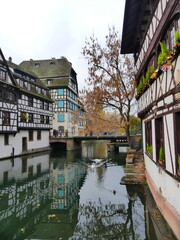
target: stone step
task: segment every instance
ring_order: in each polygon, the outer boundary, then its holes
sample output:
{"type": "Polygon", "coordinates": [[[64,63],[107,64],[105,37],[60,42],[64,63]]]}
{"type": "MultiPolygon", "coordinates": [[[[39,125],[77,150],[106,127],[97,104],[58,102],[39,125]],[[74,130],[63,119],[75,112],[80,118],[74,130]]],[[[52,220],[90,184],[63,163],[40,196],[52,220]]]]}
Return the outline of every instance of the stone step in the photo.
{"type": "Polygon", "coordinates": [[[132,172],[130,173],[126,173],[126,177],[132,177],[141,176],[145,176],[145,174],[143,173],[136,173],[132,172]]]}

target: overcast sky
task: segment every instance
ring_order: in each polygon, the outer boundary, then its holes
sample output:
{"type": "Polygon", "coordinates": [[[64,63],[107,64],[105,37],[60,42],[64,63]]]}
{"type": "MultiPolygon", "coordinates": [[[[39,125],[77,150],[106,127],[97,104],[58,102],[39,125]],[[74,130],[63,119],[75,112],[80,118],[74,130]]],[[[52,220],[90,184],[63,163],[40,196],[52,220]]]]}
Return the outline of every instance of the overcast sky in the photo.
{"type": "Polygon", "coordinates": [[[93,33],[102,42],[108,32],[108,26],[114,26],[121,34],[122,30],[125,0],[7,0],[5,1],[1,1],[0,7],[1,11],[0,18],[1,25],[0,30],[0,46],[7,60],[10,55],[14,63],[18,64],[24,60],[35,59],[49,59],[53,57],[58,58],[62,56],[66,57],[72,64],[73,67],[77,74],[78,83],[81,90],[84,85],[84,80],[87,76],[87,64],[83,58],[81,51],[85,44],[85,39],[90,37],[93,33]]]}

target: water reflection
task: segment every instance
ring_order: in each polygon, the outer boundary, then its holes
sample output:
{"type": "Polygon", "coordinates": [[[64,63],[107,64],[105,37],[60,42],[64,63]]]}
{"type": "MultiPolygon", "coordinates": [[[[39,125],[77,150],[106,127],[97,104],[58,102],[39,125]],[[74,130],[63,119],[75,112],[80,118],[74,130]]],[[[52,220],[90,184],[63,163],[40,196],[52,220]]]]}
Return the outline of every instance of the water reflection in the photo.
{"type": "Polygon", "coordinates": [[[82,151],[75,151],[71,152],[55,151],[18,158],[0,161],[0,240],[14,240],[33,239],[60,240],[112,239],[116,240],[121,239],[156,239],[156,235],[152,224],[150,224],[150,218],[147,211],[145,210],[147,203],[145,192],[143,187],[137,187],[123,186],[119,184],[120,180],[124,174],[123,165],[125,161],[125,154],[107,152],[107,148],[106,143],[100,142],[95,144],[91,142],[83,145],[82,151]]]}
{"type": "Polygon", "coordinates": [[[49,154],[45,154],[42,156],[37,154],[29,157],[17,158],[9,160],[0,161],[0,223],[0,233],[1,239],[15,239],[19,238],[26,233],[30,232],[34,226],[39,220],[44,211],[44,206],[48,205],[49,201],[52,196],[52,192],[50,184],[51,180],[51,176],[49,170],[49,154]],[[34,214],[32,218],[32,214],[34,214]]]}

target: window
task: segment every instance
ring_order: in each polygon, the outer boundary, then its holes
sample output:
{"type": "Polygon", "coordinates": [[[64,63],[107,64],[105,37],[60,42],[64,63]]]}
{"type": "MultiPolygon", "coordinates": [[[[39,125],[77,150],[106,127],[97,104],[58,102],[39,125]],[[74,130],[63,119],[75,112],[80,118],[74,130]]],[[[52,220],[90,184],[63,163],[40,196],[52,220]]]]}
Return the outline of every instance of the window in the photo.
{"type": "Polygon", "coordinates": [[[8,112],[3,112],[2,115],[2,124],[5,125],[10,125],[10,113],[8,112]]]}
{"type": "Polygon", "coordinates": [[[27,83],[27,88],[30,92],[32,88],[31,89],[31,84],[29,83],[27,83]]]}
{"type": "Polygon", "coordinates": [[[49,118],[49,116],[46,116],[46,124],[49,124],[50,123],[49,118]]]}
{"type": "Polygon", "coordinates": [[[41,65],[39,63],[35,63],[34,66],[36,68],[37,68],[41,65]]]}
{"type": "Polygon", "coordinates": [[[62,189],[58,189],[58,197],[64,197],[64,190],[62,189]]]}
{"type": "Polygon", "coordinates": [[[58,114],[58,122],[64,122],[64,114],[58,114]]]}
{"type": "Polygon", "coordinates": [[[150,154],[152,155],[152,125],[151,121],[149,121],[145,123],[145,133],[146,137],[145,135],[146,145],[146,151],[150,154]]]}
{"type": "Polygon", "coordinates": [[[7,184],[8,180],[8,171],[4,171],[6,172],[3,172],[3,184],[7,184]]]}
{"type": "Polygon", "coordinates": [[[37,173],[38,175],[41,174],[41,164],[38,164],[37,167],[37,173]]]}
{"type": "Polygon", "coordinates": [[[47,85],[51,85],[52,80],[48,79],[47,81],[47,85]]]}
{"type": "Polygon", "coordinates": [[[55,66],[55,62],[50,62],[50,66],[52,67],[55,66]]]}
{"type": "Polygon", "coordinates": [[[27,171],[27,159],[28,158],[24,157],[22,159],[22,173],[28,172],[27,171]]]}
{"type": "Polygon", "coordinates": [[[58,89],[58,96],[60,96],[64,95],[64,89],[58,89]]]}
{"type": "Polygon", "coordinates": [[[7,91],[5,93],[5,100],[12,102],[16,102],[16,95],[14,93],[7,91]]]}
{"type": "Polygon", "coordinates": [[[28,177],[32,177],[33,175],[33,166],[29,166],[28,169],[28,177]]]}
{"type": "Polygon", "coordinates": [[[163,118],[161,117],[155,120],[156,140],[156,158],[159,163],[164,164],[165,164],[165,160],[164,147],[164,141],[163,124],[163,118]]]}
{"type": "Polygon", "coordinates": [[[39,102],[40,104],[40,109],[44,109],[44,102],[40,100],[39,102]]]}
{"type": "Polygon", "coordinates": [[[60,100],[58,102],[58,108],[64,108],[64,101],[60,100]]]}
{"type": "Polygon", "coordinates": [[[175,115],[175,129],[174,127],[175,133],[175,146],[176,156],[177,164],[178,176],[180,173],[180,163],[178,163],[178,158],[180,158],[180,112],[176,112],[175,115]]]}
{"type": "Polygon", "coordinates": [[[49,110],[49,103],[45,102],[44,102],[44,108],[45,110],[49,110]]]}
{"type": "Polygon", "coordinates": [[[41,140],[41,131],[39,130],[37,130],[37,140],[41,140]]]}
{"type": "Polygon", "coordinates": [[[29,123],[33,123],[33,114],[31,113],[29,113],[29,123]]]}
{"type": "Polygon", "coordinates": [[[173,50],[173,47],[175,43],[174,37],[175,33],[175,28],[173,25],[170,30],[170,50],[173,50]]]}
{"type": "Polygon", "coordinates": [[[4,134],[4,145],[9,145],[9,135],[8,134],[4,134]]]}
{"type": "Polygon", "coordinates": [[[64,203],[58,203],[58,209],[64,209],[65,208],[64,203]]]}
{"type": "Polygon", "coordinates": [[[40,115],[40,123],[44,124],[44,116],[42,115],[40,115]]]}
{"type": "Polygon", "coordinates": [[[60,174],[59,176],[58,174],[58,183],[61,184],[65,182],[64,174],[60,174]]]}
{"type": "Polygon", "coordinates": [[[20,121],[22,122],[26,122],[28,118],[27,114],[24,112],[21,113],[21,117],[20,121]]]}
{"type": "MultiPolygon", "coordinates": [[[[8,209],[9,205],[9,194],[7,193],[3,193],[2,195],[1,193],[0,204],[0,211],[2,211],[6,209],[8,209]]],[[[4,173],[3,176],[4,178],[4,173]]]]}
{"type": "Polygon", "coordinates": [[[29,141],[33,141],[33,130],[29,130],[29,141]]]}
{"type": "Polygon", "coordinates": [[[33,107],[33,98],[32,97],[28,97],[28,105],[29,107],[33,107]]]}
{"type": "Polygon", "coordinates": [[[24,82],[21,80],[19,80],[19,84],[20,88],[23,88],[24,86],[24,82]]]}
{"type": "Polygon", "coordinates": [[[0,69],[0,80],[2,81],[6,81],[6,72],[4,70],[0,69]]]}

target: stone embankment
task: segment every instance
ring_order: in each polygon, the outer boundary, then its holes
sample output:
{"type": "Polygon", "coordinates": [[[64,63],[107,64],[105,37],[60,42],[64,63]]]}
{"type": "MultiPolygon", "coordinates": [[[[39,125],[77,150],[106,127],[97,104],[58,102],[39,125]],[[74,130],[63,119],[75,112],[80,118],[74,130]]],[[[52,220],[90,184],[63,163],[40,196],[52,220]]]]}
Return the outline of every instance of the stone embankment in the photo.
{"type": "Polygon", "coordinates": [[[125,176],[122,178],[120,183],[123,184],[146,184],[145,167],[143,155],[141,150],[136,150],[132,149],[128,151],[126,159],[126,163],[124,171],[125,171],[125,176]]]}

